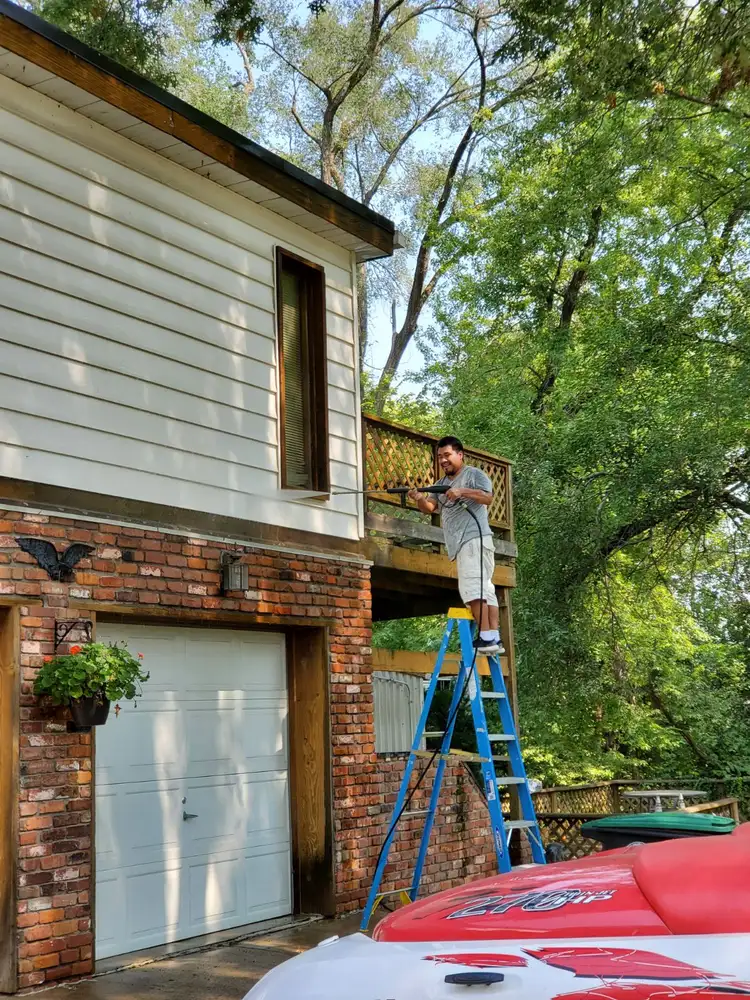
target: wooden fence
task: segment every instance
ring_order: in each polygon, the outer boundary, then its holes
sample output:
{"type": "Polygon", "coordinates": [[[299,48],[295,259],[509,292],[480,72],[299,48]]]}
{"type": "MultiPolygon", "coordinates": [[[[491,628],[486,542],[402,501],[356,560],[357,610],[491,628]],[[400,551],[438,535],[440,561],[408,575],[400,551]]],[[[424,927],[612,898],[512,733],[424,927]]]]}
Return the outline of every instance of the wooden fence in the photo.
{"type": "Polygon", "coordinates": [[[548,788],[533,794],[540,830],[545,847],[555,843],[562,845],[571,858],[581,857],[602,850],[601,844],[583,836],[581,828],[587,821],[622,812],[637,812],[643,810],[644,804],[621,795],[624,791],[640,789],[691,787],[717,796],[709,801],[688,801],[684,811],[692,813],[704,813],[731,817],[737,822],[750,818],[750,778],[740,779],[663,779],[652,781],[619,780],[548,788]],[[725,788],[737,785],[734,789],[742,794],[724,795],[725,788]]]}

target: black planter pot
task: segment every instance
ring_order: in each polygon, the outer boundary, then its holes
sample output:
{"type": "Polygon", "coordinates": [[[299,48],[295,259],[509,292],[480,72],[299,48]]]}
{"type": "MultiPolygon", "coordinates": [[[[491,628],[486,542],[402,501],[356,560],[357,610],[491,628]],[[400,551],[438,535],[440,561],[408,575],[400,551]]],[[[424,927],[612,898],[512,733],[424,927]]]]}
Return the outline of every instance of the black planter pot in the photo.
{"type": "Polygon", "coordinates": [[[73,720],[73,724],[78,731],[86,731],[96,725],[104,725],[107,720],[110,708],[110,701],[105,697],[90,696],[77,699],[71,699],[69,704],[73,720]]]}

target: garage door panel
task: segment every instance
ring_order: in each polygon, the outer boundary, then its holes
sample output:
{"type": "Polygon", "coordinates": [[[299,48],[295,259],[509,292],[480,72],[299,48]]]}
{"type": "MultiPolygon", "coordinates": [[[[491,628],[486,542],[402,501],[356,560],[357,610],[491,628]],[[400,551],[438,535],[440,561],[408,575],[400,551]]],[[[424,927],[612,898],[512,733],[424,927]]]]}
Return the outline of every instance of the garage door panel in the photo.
{"type": "Polygon", "coordinates": [[[292,909],[288,775],[286,668],[283,636],[214,630],[99,624],[97,637],[103,641],[125,641],[132,652],[144,652],[144,666],[152,675],[136,708],[128,705],[96,733],[97,956],[104,957],[287,913],[292,909]]]}
{"type": "Polygon", "coordinates": [[[107,871],[123,867],[163,861],[180,856],[182,831],[181,804],[182,790],[179,784],[161,784],[149,783],[144,785],[115,785],[103,794],[97,789],[96,844],[97,870],[107,871]]]}
{"type": "Polygon", "coordinates": [[[244,756],[247,763],[247,770],[274,770],[289,758],[286,744],[287,720],[287,711],[285,706],[278,706],[270,710],[253,707],[247,707],[243,713],[242,726],[240,737],[244,756]]]}
{"type": "Polygon", "coordinates": [[[273,842],[273,838],[282,839],[289,838],[289,811],[288,778],[286,773],[280,772],[277,777],[244,781],[243,794],[244,806],[241,819],[244,827],[244,840],[256,843],[264,843],[273,842]]]}
{"type": "Polygon", "coordinates": [[[117,872],[103,873],[97,865],[96,898],[97,916],[96,925],[97,951],[100,955],[113,954],[118,942],[126,916],[125,911],[122,882],[121,878],[117,872]]]}
{"type": "Polygon", "coordinates": [[[136,708],[126,702],[118,718],[111,712],[106,727],[106,740],[98,740],[106,746],[97,756],[96,771],[98,785],[165,779],[183,773],[187,760],[185,748],[186,742],[185,721],[177,703],[153,705],[142,699],[136,708]]]}
{"type": "Polygon", "coordinates": [[[166,940],[177,931],[184,918],[183,911],[187,906],[182,865],[177,861],[168,866],[156,866],[131,873],[125,878],[125,888],[127,899],[127,917],[134,947],[138,949],[166,940]]]}
{"type": "Polygon", "coordinates": [[[205,779],[201,782],[192,781],[187,784],[184,809],[188,814],[195,817],[183,823],[183,850],[186,855],[207,854],[240,848],[244,843],[242,832],[242,813],[238,783],[234,775],[212,779],[205,779]]]}
{"type": "Polygon", "coordinates": [[[248,888],[248,900],[247,919],[267,919],[285,908],[291,909],[291,892],[290,861],[288,852],[255,855],[245,858],[245,883],[248,888]]]}
{"type": "Polygon", "coordinates": [[[189,898],[191,903],[190,914],[191,933],[200,934],[207,930],[216,928],[218,924],[229,926],[245,922],[244,909],[244,887],[242,875],[242,857],[240,853],[219,860],[209,859],[203,862],[191,863],[188,869],[190,888],[189,898]]]}

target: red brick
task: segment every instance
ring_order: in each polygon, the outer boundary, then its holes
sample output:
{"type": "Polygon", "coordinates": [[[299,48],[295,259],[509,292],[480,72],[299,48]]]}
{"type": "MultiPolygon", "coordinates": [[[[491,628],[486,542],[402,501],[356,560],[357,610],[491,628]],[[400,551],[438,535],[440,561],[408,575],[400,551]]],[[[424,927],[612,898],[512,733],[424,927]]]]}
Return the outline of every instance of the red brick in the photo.
{"type": "Polygon", "coordinates": [[[50,955],[39,955],[35,958],[32,958],[31,963],[35,969],[50,969],[55,965],[60,965],[60,956],[53,953],[50,955]]]}
{"type": "Polygon", "coordinates": [[[24,989],[36,986],[43,984],[45,980],[45,976],[44,972],[34,972],[28,974],[20,975],[18,980],[19,988],[24,989]]]}
{"type": "Polygon", "coordinates": [[[47,925],[43,925],[39,924],[26,930],[23,935],[24,941],[29,943],[44,940],[51,937],[50,927],[47,925]]]}
{"type": "Polygon", "coordinates": [[[69,935],[74,934],[79,931],[79,921],[73,919],[71,920],[61,920],[58,922],[51,925],[52,937],[65,937],[69,935]]]}

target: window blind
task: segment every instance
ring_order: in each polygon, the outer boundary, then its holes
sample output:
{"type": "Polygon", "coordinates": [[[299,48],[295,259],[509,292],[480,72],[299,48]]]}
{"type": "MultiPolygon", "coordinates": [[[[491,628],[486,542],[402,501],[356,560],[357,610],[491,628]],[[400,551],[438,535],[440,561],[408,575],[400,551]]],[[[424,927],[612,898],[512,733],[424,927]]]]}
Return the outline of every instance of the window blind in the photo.
{"type": "Polygon", "coordinates": [[[282,312],[281,319],[283,358],[284,396],[284,419],[283,426],[286,481],[289,487],[312,488],[312,482],[309,440],[310,427],[309,410],[308,363],[306,345],[306,325],[304,320],[305,296],[300,278],[293,272],[284,269],[281,274],[281,290],[282,312]]]}

